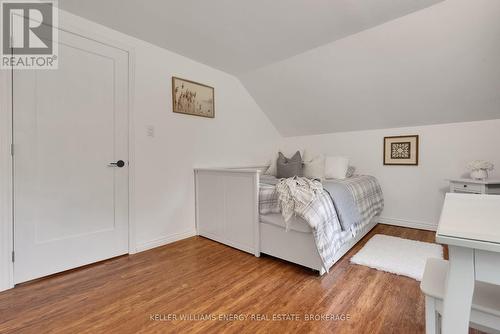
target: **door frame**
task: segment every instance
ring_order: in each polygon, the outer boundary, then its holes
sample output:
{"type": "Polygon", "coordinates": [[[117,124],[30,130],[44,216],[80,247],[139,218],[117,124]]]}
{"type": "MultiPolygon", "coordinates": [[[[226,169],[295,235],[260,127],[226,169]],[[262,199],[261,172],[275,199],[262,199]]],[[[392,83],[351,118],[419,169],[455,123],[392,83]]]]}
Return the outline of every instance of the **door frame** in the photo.
{"type": "MultiPolygon", "coordinates": [[[[13,198],[13,157],[11,153],[11,147],[14,130],[12,120],[13,109],[12,100],[12,71],[6,70],[0,70],[0,291],[14,288],[14,263],[11,258],[14,250],[14,233],[13,198]]],[[[124,51],[128,53],[128,169],[128,224],[129,228],[128,253],[132,254],[137,253],[135,217],[135,181],[134,116],[135,68],[135,49],[129,44],[118,39],[120,35],[110,30],[106,29],[107,34],[103,35],[93,32],[89,27],[97,24],[59,9],[59,29],[124,51]]]]}

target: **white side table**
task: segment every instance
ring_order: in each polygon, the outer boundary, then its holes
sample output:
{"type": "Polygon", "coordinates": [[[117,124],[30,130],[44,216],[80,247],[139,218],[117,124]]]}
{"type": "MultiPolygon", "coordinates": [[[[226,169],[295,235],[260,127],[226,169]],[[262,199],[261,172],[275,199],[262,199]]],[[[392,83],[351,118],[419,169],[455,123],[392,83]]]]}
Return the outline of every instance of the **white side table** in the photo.
{"type": "Polygon", "coordinates": [[[436,242],[449,245],[449,256],[450,266],[447,279],[443,310],[442,329],[444,334],[468,334],[469,321],[473,294],[476,280],[500,286],[500,196],[447,193],[436,235],[436,242]]]}
{"type": "Polygon", "coordinates": [[[500,180],[496,179],[477,180],[469,179],[449,179],[450,185],[450,192],[455,193],[461,193],[484,194],[493,194],[500,195],[500,180]]]}

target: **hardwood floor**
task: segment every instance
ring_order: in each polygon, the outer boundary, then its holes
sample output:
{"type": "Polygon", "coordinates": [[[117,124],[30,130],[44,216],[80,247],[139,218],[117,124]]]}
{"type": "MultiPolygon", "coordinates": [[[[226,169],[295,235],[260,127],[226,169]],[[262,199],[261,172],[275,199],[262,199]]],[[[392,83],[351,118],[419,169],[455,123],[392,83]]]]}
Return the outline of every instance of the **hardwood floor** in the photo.
{"type": "Polygon", "coordinates": [[[417,281],[349,263],[349,259],[370,237],[377,233],[430,242],[434,242],[434,232],[379,225],[348,253],[327,275],[320,277],[309,269],[266,256],[259,258],[200,237],[194,237],[136,255],[126,256],[22,285],[0,294],[0,333],[138,333],[320,333],[424,333],[424,301],[417,281]],[[304,321],[307,314],[334,316],[330,319],[304,321]],[[273,319],[273,315],[288,315],[288,320],[273,319]],[[250,318],[252,314],[262,315],[259,320],[250,318]],[[183,314],[197,319],[182,320],[183,314]],[[216,320],[210,318],[224,315],[226,319],[216,320]],[[227,319],[230,315],[248,319],[227,319]],[[290,320],[294,315],[300,317],[300,321],[290,320]],[[343,314],[347,319],[338,320],[343,314]],[[203,314],[210,319],[202,319],[203,314]]]}

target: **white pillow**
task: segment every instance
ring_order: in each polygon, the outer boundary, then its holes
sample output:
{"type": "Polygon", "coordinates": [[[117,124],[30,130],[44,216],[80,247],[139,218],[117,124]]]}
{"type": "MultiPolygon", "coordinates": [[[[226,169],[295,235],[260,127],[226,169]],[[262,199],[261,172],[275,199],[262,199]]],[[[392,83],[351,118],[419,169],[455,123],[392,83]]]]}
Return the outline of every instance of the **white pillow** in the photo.
{"type": "Polygon", "coordinates": [[[325,160],[325,179],[345,179],[349,165],[349,160],[345,157],[338,156],[336,157],[327,157],[325,160]]]}
{"type": "Polygon", "coordinates": [[[323,155],[319,155],[315,157],[310,159],[308,158],[304,158],[304,165],[303,172],[304,176],[309,178],[323,180],[325,179],[325,158],[323,155]]]}
{"type": "Polygon", "coordinates": [[[303,160],[304,154],[304,150],[302,149],[288,150],[284,150],[280,149],[271,160],[270,162],[270,166],[268,168],[263,174],[268,175],[277,176],[277,161],[279,154],[279,152],[283,153],[286,157],[290,157],[293,156],[298,150],[300,153],[303,160]]]}

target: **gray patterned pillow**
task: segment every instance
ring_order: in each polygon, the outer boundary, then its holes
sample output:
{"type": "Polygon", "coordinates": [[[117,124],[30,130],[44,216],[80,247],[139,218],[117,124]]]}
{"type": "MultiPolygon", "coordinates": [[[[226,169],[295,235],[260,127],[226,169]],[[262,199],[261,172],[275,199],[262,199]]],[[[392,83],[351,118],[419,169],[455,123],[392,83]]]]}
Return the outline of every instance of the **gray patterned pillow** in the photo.
{"type": "Polygon", "coordinates": [[[279,151],[279,156],[277,160],[277,178],[287,178],[297,176],[303,176],[303,164],[300,152],[298,150],[291,158],[287,158],[279,151]]]}

